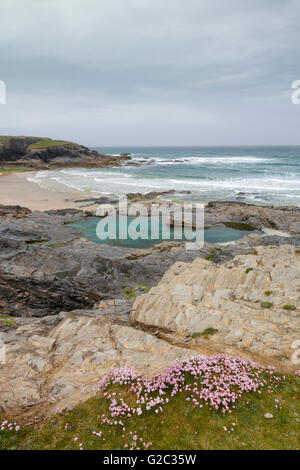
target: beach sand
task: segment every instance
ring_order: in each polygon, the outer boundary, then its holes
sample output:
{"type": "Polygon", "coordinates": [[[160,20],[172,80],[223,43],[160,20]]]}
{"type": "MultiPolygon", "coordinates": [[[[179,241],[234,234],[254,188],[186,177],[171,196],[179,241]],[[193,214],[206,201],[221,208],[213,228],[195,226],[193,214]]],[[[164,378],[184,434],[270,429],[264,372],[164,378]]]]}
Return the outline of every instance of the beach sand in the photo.
{"type": "Polygon", "coordinates": [[[38,184],[27,180],[28,177],[35,175],[35,172],[26,172],[22,173],[14,172],[0,173],[0,204],[7,205],[19,205],[34,210],[40,210],[42,211],[51,209],[74,208],[82,208],[91,209],[96,208],[96,205],[89,205],[85,207],[88,203],[75,203],[76,200],[88,199],[97,197],[96,193],[92,193],[85,191],[81,191],[69,188],[62,184],[58,183],[53,190],[41,188],[38,184]]]}

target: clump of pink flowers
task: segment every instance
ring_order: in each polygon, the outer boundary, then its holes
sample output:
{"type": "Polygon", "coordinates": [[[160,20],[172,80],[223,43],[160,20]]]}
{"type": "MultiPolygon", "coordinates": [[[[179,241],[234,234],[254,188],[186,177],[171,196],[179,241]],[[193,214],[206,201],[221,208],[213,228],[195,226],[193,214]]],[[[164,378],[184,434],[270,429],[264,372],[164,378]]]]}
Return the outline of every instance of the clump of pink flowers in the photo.
{"type": "Polygon", "coordinates": [[[275,406],[274,404],[275,408],[277,408],[278,410],[282,410],[282,403],[279,401],[281,400],[275,399],[275,406]]]}
{"type": "Polygon", "coordinates": [[[20,429],[20,427],[16,422],[12,423],[7,420],[4,420],[0,426],[0,430],[3,431],[14,431],[18,432],[20,429]]]}
{"type": "Polygon", "coordinates": [[[110,418],[102,416],[102,423],[114,425],[114,419],[120,417],[130,418],[135,415],[140,415],[152,409],[157,415],[162,412],[166,404],[174,397],[180,393],[187,393],[186,399],[195,408],[207,405],[216,410],[220,410],[224,413],[230,413],[236,402],[246,392],[256,392],[260,394],[263,389],[267,389],[271,393],[283,379],[275,373],[273,367],[265,368],[250,361],[243,360],[237,357],[233,357],[223,354],[208,357],[198,356],[183,360],[178,360],[165,369],[161,374],[156,374],[151,380],[137,375],[134,369],[124,367],[111,370],[99,383],[99,390],[105,391],[104,395],[109,402],[110,418]],[[136,396],[136,406],[129,406],[120,394],[106,391],[110,385],[126,385],[136,396]]]}
{"type": "Polygon", "coordinates": [[[122,367],[118,368],[113,369],[106,375],[101,379],[98,385],[99,390],[101,390],[107,388],[110,384],[114,384],[125,385],[131,384],[139,377],[136,373],[134,368],[122,367]]]}

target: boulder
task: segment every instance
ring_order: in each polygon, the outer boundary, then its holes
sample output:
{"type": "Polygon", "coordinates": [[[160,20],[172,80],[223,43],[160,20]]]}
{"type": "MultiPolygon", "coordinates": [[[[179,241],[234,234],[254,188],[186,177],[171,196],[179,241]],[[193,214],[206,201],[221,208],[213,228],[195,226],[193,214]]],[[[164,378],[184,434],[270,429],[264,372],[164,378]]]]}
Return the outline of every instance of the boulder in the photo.
{"type": "Polygon", "coordinates": [[[61,411],[65,409],[70,409],[80,402],[96,394],[98,381],[113,367],[134,367],[139,373],[149,377],[162,370],[177,358],[183,358],[192,355],[188,349],[177,347],[144,332],[110,318],[70,313],[48,334],[39,321],[32,322],[29,328],[20,326],[15,331],[15,337],[3,336],[6,346],[6,364],[0,366],[0,405],[5,413],[24,413],[30,409],[34,415],[54,413],[57,408],[61,411]],[[44,337],[34,331],[44,332],[44,337]]]}
{"type": "Polygon", "coordinates": [[[18,205],[4,205],[0,204],[0,218],[6,218],[8,219],[13,217],[14,218],[22,218],[26,216],[31,213],[31,210],[18,205]]]}
{"type": "Polygon", "coordinates": [[[228,226],[234,224],[237,229],[239,223],[242,227],[244,223],[256,228],[261,228],[266,227],[284,232],[300,233],[296,231],[294,232],[291,229],[291,224],[296,224],[300,223],[300,207],[290,207],[258,206],[258,205],[236,202],[231,202],[216,201],[208,203],[205,209],[205,225],[208,226],[220,223],[224,223],[228,226]]]}
{"type": "Polygon", "coordinates": [[[219,266],[209,261],[198,258],[190,264],[178,262],[166,273],[159,284],[151,289],[149,293],[138,297],[134,303],[130,318],[130,323],[147,328],[156,328],[173,333],[176,337],[193,335],[210,338],[212,343],[234,346],[267,356],[285,355],[289,358],[292,353],[291,345],[300,335],[300,248],[288,245],[280,247],[256,247],[253,254],[235,256],[233,260],[219,266]],[[295,310],[285,310],[284,305],[292,305],[295,310]]]}

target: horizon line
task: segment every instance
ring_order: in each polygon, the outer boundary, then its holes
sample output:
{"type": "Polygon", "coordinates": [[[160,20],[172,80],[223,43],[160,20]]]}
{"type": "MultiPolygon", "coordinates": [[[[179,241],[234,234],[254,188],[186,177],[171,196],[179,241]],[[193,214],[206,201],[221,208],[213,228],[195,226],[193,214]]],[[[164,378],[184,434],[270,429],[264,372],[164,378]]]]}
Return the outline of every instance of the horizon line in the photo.
{"type": "Polygon", "coordinates": [[[125,147],[138,148],[213,148],[227,148],[225,147],[231,148],[235,147],[239,148],[243,147],[247,148],[260,147],[300,147],[300,144],[240,144],[242,145],[236,144],[231,145],[229,144],[222,145],[222,144],[215,145],[209,144],[211,145],[165,145],[167,144],[161,145],[135,145],[127,144],[119,145],[121,144],[115,145],[93,145],[85,144],[92,147],[112,148],[110,147],[119,148],[125,147]]]}

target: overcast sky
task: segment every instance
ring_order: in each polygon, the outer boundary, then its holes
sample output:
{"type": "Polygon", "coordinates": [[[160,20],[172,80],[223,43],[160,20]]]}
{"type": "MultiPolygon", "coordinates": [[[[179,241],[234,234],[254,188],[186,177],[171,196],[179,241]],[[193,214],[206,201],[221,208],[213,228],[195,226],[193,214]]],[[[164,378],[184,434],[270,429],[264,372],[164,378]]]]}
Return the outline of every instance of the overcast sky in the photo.
{"type": "Polygon", "coordinates": [[[36,135],[73,140],[91,146],[120,145],[195,145],[300,144],[300,107],[291,103],[291,83],[300,77],[300,0],[8,0],[0,0],[0,80],[5,81],[7,88],[7,105],[0,105],[0,135],[36,135]]]}

